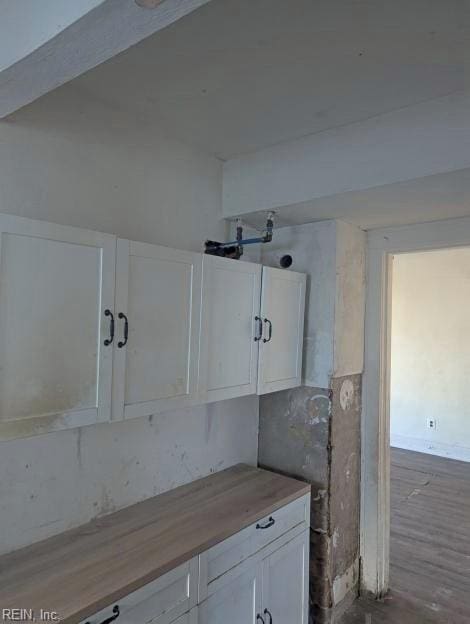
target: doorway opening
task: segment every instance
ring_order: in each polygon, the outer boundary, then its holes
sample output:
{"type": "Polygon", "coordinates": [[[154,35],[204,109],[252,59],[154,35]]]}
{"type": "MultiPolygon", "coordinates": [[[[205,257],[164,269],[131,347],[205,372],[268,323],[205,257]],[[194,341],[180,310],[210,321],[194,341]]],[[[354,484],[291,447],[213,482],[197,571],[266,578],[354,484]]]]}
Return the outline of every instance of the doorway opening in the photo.
{"type": "Polygon", "coordinates": [[[392,257],[389,409],[390,417],[390,600],[394,600],[424,622],[437,616],[446,621],[470,622],[470,314],[470,248],[463,247],[413,253],[396,254],[392,257]]]}

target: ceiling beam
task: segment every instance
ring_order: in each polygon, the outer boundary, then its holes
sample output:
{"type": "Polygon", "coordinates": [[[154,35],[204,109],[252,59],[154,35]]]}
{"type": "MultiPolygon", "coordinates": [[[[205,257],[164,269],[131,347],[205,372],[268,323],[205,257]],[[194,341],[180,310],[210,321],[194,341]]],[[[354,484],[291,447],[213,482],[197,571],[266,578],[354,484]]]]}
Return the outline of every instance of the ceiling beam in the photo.
{"type": "MultiPolygon", "coordinates": [[[[143,8],[131,0],[105,0],[99,4],[38,47],[0,72],[0,118],[3,118],[55,88],[69,81],[167,26],[208,2],[210,0],[166,0],[162,2],[153,2],[156,8],[143,8]]],[[[23,10],[21,3],[17,3],[18,11],[23,10]]]]}
{"type": "Polygon", "coordinates": [[[323,198],[463,169],[470,167],[470,92],[460,92],[377,116],[367,120],[328,130],[296,140],[283,143],[227,161],[224,165],[223,198],[224,217],[233,217],[292,206],[292,213],[298,205],[300,210],[309,203],[323,198]]]}

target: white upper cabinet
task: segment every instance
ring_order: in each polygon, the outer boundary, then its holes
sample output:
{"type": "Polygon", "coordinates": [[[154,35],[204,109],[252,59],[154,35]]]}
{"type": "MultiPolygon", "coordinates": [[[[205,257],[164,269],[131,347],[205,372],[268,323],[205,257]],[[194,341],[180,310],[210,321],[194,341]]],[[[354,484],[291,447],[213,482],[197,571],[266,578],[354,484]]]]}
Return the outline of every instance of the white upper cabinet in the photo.
{"type": "Polygon", "coordinates": [[[258,385],[258,394],[263,394],[295,387],[301,384],[302,355],[305,300],[306,274],[267,267],[263,267],[262,282],[261,310],[260,314],[263,324],[263,334],[260,343],[258,385]]]}
{"type": "Polygon", "coordinates": [[[160,411],[191,404],[196,399],[201,297],[202,255],[163,247],[119,239],[117,245],[116,302],[116,338],[114,349],[113,418],[127,418],[154,414],[160,411]]]}
{"type": "Polygon", "coordinates": [[[306,276],[300,273],[267,267],[252,263],[205,255],[203,262],[202,311],[199,377],[199,398],[204,402],[227,399],[248,394],[262,394],[299,386],[301,381],[306,276]]]}
{"type": "Polygon", "coordinates": [[[112,320],[114,297],[116,238],[110,235],[0,214],[0,440],[18,437],[110,420],[111,405],[112,355],[112,320]]]}
{"type": "Polygon", "coordinates": [[[149,415],[179,407],[295,387],[301,384],[302,346],[306,275],[245,262],[119,239],[111,235],[0,214],[0,440],[22,437],[101,422],[149,415]]]}
{"type": "Polygon", "coordinates": [[[205,402],[213,401],[251,394],[256,394],[257,382],[258,348],[257,338],[261,329],[260,323],[256,318],[259,313],[261,280],[261,265],[205,255],[203,261],[203,285],[202,308],[201,345],[199,376],[200,399],[205,402]]]}

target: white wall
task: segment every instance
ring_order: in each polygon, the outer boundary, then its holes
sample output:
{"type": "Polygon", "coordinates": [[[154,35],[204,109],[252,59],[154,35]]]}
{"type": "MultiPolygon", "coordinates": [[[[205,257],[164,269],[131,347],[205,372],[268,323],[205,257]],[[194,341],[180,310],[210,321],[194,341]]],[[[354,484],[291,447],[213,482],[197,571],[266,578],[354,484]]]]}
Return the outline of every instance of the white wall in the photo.
{"type": "Polygon", "coordinates": [[[470,461],[470,344],[468,339],[470,332],[470,248],[395,255],[393,266],[392,309],[391,426],[391,445],[470,461]],[[437,429],[433,431],[427,428],[427,418],[437,419],[437,429]]]}
{"type": "MultiPolygon", "coordinates": [[[[219,161],[163,136],[148,135],[146,128],[66,87],[41,100],[0,125],[0,212],[15,214],[110,232],[125,237],[198,251],[206,237],[222,239],[225,235],[225,226],[221,218],[221,167],[219,161]]],[[[103,514],[241,461],[255,464],[257,459],[258,397],[245,398],[130,421],[59,432],[33,438],[0,443],[0,552],[6,552],[80,524],[97,515],[103,514]]]]}
{"type": "Polygon", "coordinates": [[[365,300],[365,255],[366,237],[364,232],[357,227],[336,219],[336,275],[335,298],[334,351],[333,377],[340,377],[355,374],[362,373],[364,364],[364,334],[365,300]]]}

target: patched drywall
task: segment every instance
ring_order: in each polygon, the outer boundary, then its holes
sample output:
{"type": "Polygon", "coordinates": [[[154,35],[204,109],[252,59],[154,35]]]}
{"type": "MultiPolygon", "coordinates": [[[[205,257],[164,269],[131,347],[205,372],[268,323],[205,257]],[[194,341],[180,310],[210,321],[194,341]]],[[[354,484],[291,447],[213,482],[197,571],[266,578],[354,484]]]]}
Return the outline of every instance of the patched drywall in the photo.
{"type": "MultiPolygon", "coordinates": [[[[70,225],[100,230],[137,240],[199,251],[205,238],[225,238],[225,225],[220,218],[221,168],[219,161],[164,136],[148,135],[145,127],[128,117],[88,99],[78,92],[66,87],[36,103],[6,122],[0,122],[0,211],[70,225]]],[[[239,462],[257,463],[258,398],[254,396],[124,422],[93,426],[0,443],[0,552],[6,552],[81,524],[91,519],[239,462]]]]}
{"type": "Polygon", "coordinates": [[[362,372],[364,363],[364,329],[365,307],[365,251],[366,239],[365,232],[356,227],[341,221],[336,221],[336,268],[334,338],[334,353],[333,376],[338,377],[362,372]]]}

